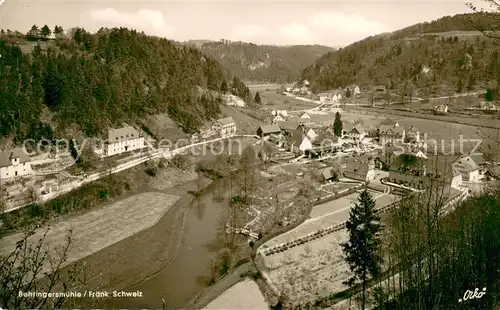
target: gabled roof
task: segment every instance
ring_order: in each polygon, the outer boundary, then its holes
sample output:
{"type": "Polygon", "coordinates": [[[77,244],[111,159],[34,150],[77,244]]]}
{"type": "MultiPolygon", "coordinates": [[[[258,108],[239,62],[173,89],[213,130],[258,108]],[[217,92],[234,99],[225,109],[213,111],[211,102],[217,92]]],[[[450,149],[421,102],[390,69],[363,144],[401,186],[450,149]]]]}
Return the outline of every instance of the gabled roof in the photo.
{"type": "Polygon", "coordinates": [[[313,142],[314,145],[321,145],[326,146],[337,143],[338,141],[338,137],[335,136],[329,132],[325,131],[319,131],[316,136],[313,142]]]}
{"type": "Polygon", "coordinates": [[[390,170],[395,171],[406,171],[409,173],[413,170],[417,170],[421,171],[425,168],[428,176],[434,176],[439,175],[441,180],[451,180],[451,178],[455,176],[460,175],[459,171],[454,168],[453,163],[456,161],[457,157],[449,156],[433,156],[429,155],[427,159],[425,158],[418,157],[408,154],[401,154],[394,159],[390,166],[390,170]]]}
{"type": "Polygon", "coordinates": [[[355,131],[360,134],[366,133],[365,132],[364,127],[359,124],[355,125],[350,131],[351,132],[355,131]]]}
{"type": "Polygon", "coordinates": [[[458,159],[454,162],[455,167],[458,169],[463,170],[461,171],[472,172],[478,170],[479,170],[479,166],[474,162],[470,156],[465,156],[458,159]]]}
{"type": "Polygon", "coordinates": [[[353,162],[349,162],[344,170],[345,172],[349,172],[358,174],[362,175],[366,175],[370,169],[370,166],[368,162],[361,161],[363,162],[355,161],[357,162],[351,161],[353,162]]]}
{"type": "Polygon", "coordinates": [[[19,162],[22,163],[29,162],[30,158],[24,148],[16,148],[9,151],[1,151],[0,154],[0,168],[7,167],[12,165],[11,160],[17,158],[19,158],[19,162]]]}
{"type": "Polygon", "coordinates": [[[130,126],[126,126],[121,128],[115,129],[108,129],[108,142],[110,143],[114,143],[122,141],[132,140],[141,137],[140,133],[134,128],[130,126]]]}
{"type": "Polygon", "coordinates": [[[342,126],[342,130],[346,132],[350,132],[354,127],[354,125],[353,124],[348,122],[344,122],[342,126]]]}
{"type": "Polygon", "coordinates": [[[333,168],[331,167],[326,167],[328,168],[324,168],[321,172],[321,173],[325,180],[328,180],[334,177],[333,172],[333,168]]]}
{"type": "Polygon", "coordinates": [[[408,133],[418,133],[420,132],[419,129],[413,126],[412,126],[407,130],[405,131],[408,133]]]}
{"type": "Polygon", "coordinates": [[[218,123],[223,126],[232,125],[235,123],[232,117],[225,117],[227,118],[222,118],[217,120],[218,123]]]}
{"type": "Polygon", "coordinates": [[[262,131],[262,133],[268,134],[266,133],[277,133],[281,131],[280,127],[276,124],[271,124],[273,125],[263,125],[258,128],[262,131]]]}
{"type": "Polygon", "coordinates": [[[481,166],[486,164],[486,162],[484,158],[484,155],[480,153],[475,153],[477,154],[470,154],[469,157],[474,161],[476,165],[481,166]]]}
{"type": "Polygon", "coordinates": [[[294,146],[298,147],[301,143],[303,139],[303,135],[302,130],[298,129],[294,131],[292,136],[289,136],[284,139],[286,139],[286,143],[290,146],[294,146]]]}
{"type": "Polygon", "coordinates": [[[385,135],[383,134],[391,135],[395,134],[400,135],[402,135],[405,130],[404,128],[400,126],[382,125],[379,128],[379,130],[380,134],[385,135]]]}
{"type": "Polygon", "coordinates": [[[298,122],[294,121],[287,120],[289,121],[282,121],[277,123],[281,130],[291,131],[296,130],[298,129],[300,125],[298,122]]]}

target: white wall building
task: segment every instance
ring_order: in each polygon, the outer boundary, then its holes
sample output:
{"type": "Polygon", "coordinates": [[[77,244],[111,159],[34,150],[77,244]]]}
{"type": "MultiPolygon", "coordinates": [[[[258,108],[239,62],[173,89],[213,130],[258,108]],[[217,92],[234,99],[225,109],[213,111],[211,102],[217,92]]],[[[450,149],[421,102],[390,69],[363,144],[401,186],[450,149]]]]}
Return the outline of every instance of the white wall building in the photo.
{"type": "Polygon", "coordinates": [[[299,147],[299,150],[302,152],[306,152],[304,151],[308,150],[312,149],[312,144],[310,140],[310,139],[305,136],[304,136],[301,143],[299,147]]]}
{"type": "Polygon", "coordinates": [[[4,151],[0,152],[0,180],[7,180],[12,179],[18,177],[25,177],[33,174],[33,172],[31,164],[31,160],[24,148],[18,148],[8,151],[4,151]]]}
{"type": "Polygon", "coordinates": [[[310,119],[310,116],[306,113],[305,112],[299,117],[302,119],[310,119]]]}
{"type": "Polygon", "coordinates": [[[221,137],[228,137],[232,136],[236,134],[236,125],[232,117],[228,117],[220,119],[219,119],[213,124],[212,129],[213,131],[218,133],[221,137]]]}
{"type": "Polygon", "coordinates": [[[111,156],[116,155],[135,150],[144,148],[144,137],[136,129],[128,125],[121,128],[108,130],[108,140],[104,143],[103,152],[103,156],[111,156]]]}

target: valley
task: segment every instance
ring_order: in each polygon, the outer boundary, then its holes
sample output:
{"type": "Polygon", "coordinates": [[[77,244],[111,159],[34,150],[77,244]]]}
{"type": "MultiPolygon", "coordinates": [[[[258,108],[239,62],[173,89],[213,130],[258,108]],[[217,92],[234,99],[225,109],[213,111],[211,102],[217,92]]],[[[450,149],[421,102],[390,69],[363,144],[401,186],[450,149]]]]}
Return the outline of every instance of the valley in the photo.
{"type": "MultiPolygon", "coordinates": [[[[204,309],[456,309],[464,307],[483,309],[498,308],[500,265],[497,258],[500,247],[500,183],[500,61],[495,33],[477,30],[479,23],[495,30],[496,14],[475,13],[447,16],[391,32],[377,33],[337,49],[332,29],[319,33],[336,14],[299,11],[304,20],[269,31],[259,26],[268,12],[262,7],[250,25],[234,24],[233,37],[297,40],[296,45],[276,45],[221,39],[185,40],[160,15],[144,10],[125,19],[141,24],[146,15],[160,35],[151,35],[141,29],[121,27],[90,29],[33,25],[24,33],[7,29],[0,32],[0,266],[0,308],[17,309],[97,308],[204,309]],[[457,297],[472,286],[488,287],[485,298],[457,306],[457,297]],[[31,291],[58,293],[70,290],[84,295],[80,298],[49,298],[43,294],[18,294],[31,291]],[[109,292],[136,292],[117,297],[109,292]],[[313,39],[329,44],[308,44],[313,39]]],[[[104,26],[104,13],[88,15],[104,26]]],[[[285,5],[279,11],[285,15],[294,5],[285,5]]],[[[109,8],[105,14],[122,15],[109,8]]]]}

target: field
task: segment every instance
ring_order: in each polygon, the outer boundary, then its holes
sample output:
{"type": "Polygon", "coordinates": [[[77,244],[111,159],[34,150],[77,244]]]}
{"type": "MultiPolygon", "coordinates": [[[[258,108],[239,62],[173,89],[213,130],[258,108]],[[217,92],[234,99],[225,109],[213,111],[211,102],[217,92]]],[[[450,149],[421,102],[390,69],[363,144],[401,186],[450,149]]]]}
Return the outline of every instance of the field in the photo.
{"type": "MultiPolygon", "coordinates": [[[[159,193],[150,192],[133,196],[115,203],[107,207],[92,211],[88,213],[59,223],[48,230],[44,228],[39,228],[34,235],[29,238],[29,242],[36,246],[38,241],[47,232],[43,244],[52,256],[56,255],[57,250],[65,246],[69,231],[73,230],[71,236],[72,241],[68,251],[68,257],[66,265],[88,256],[135,234],[155,224],[164,213],[177,201],[180,197],[159,193]]],[[[4,252],[9,252],[13,250],[17,241],[23,237],[20,233],[2,238],[0,242],[0,249],[4,252]]],[[[45,265],[43,271],[49,271],[51,266],[45,265]]]]}
{"type": "MultiPolygon", "coordinates": [[[[348,268],[343,259],[343,255],[339,243],[346,241],[347,237],[346,230],[327,234],[321,237],[294,247],[282,252],[268,256],[263,256],[264,274],[279,291],[284,292],[296,302],[303,302],[317,299],[345,289],[342,282],[348,278],[348,268]]],[[[358,194],[353,194],[315,207],[311,213],[311,218],[295,229],[271,240],[264,245],[260,250],[290,241],[302,236],[312,233],[320,229],[346,221],[349,215],[350,204],[357,199],[358,194]]],[[[376,199],[377,207],[382,207],[394,201],[397,197],[390,195],[378,194],[374,192],[373,195],[376,199]]]]}
{"type": "Polygon", "coordinates": [[[280,110],[288,110],[286,111],[311,109],[312,108],[317,107],[317,104],[296,99],[292,97],[279,94],[274,90],[265,90],[263,91],[259,91],[262,99],[264,108],[280,110]]]}
{"type": "Polygon", "coordinates": [[[221,295],[207,305],[204,309],[268,309],[269,307],[264,298],[257,284],[253,280],[246,279],[246,280],[238,283],[227,290],[221,295]]]}

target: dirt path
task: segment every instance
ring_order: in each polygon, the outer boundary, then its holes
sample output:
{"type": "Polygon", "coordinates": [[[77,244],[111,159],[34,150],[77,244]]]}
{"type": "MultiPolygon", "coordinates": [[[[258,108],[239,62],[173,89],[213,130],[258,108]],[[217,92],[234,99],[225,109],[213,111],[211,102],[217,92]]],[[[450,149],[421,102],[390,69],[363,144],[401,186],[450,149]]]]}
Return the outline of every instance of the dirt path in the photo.
{"type": "Polygon", "coordinates": [[[206,288],[202,291],[185,306],[182,308],[187,309],[201,309],[207,306],[211,302],[221,295],[227,290],[236,284],[244,280],[242,276],[250,270],[252,270],[252,263],[246,263],[236,268],[229,274],[224,277],[219,281],[212,285],[206,288]]]}

